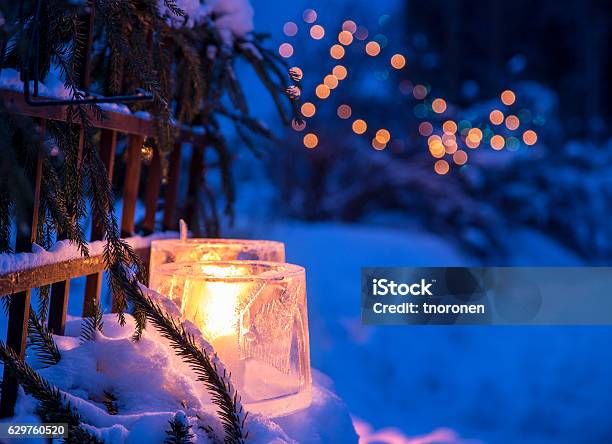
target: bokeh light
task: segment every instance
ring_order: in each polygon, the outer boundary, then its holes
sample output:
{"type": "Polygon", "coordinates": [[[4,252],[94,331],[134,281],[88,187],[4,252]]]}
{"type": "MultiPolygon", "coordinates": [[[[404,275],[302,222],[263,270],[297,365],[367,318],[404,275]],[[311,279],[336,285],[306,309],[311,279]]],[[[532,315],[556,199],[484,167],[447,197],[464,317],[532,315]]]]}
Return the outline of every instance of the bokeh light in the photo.
{"type": "Polygon", "coordinates": [[[346,119],[350,118],[352,114],[352,110],[350,106],[346,104],[341,104],[337,109],[337,115],[342,119],[346,119]]]}
{"type": "Polygon", "coordinates": [[[290,77],[295,81],[300,81],[303,77],[303,73],[302,69],[296,66],[295,66],[289,69],[289,71],[290,77]]]}
{"type": "Polygon", "coordinates": [[[327,85],[323,84],[320,84],[316,87],[315,92],[316,96],[320,99],[325,99],[329,97],[330,93],[330,89],[327,85]]]}
{"type": "Polygon", "coordinates": [[[367,124],[364,120],[360,119],[356,119],[352,124],[352,130],[357,134],[362,134],[366,132],[367,128],[367,124]]]}
{"type": "Polygon", "coordinates": [[[381,49],[379,43],[378,43],[374,41],[371,41],[366,44],[365,50],[366,52],[369,56],[376,56],[380,53],[381,49]]]}
{"type": "Polygon", "coordinates": [[[296,35],[298,31],[298,27],[296,23],[290,21],[286,23],[285,23],[283,27],[283,30],[284,34],[291,37],[296,35]]]}
{"type": "Polygon", "coordinates": [[[517,116],[513,115],[510,115],[506,117],[505,122],[506,127],[510,130],[515,130],[519,127],[520,123],[520,122],[517,116]]]}
{"type": "Polygon", "coordinates": [[[353,41],[353,35],[351,32],[347,31],[341,31],[338,35],[338,40],[341,44],[346,46],[351,44],[353,41]]]}
{"type": "Polygon", "coordinates": [[[332,58],[336,59],[340,59],[345,56],[345,51],[343,47],[342,46],[338,44],[334,44],[330,49],[330,54],[332,58]]]}
{"type": "Polygon", "coordinates": [[[385,144],[388,143],[391,137],[390,132],[386,129],[382,128],[384,129],[381,129],[376,132],[375,139],[381,143],[385,144]]]}
{"type": "Polygon", "coordinates": [[[421,122],[419,125],[418,130],[420,134],[421,135],[426,137],[431,135],[433,131],[433,125],[429,122],[424,121],[426,122],[421,122]]]}
{"type": "Polygon", "coordinates": [[[457,124],[452,120],[448,120],[444,122],[442,126],[444,133],[451,134],[455,134],[457,130],[457,124]]]}
{"type": "Polygon", "coordinates": [[[293,54],[294,50],[292,45],[288,43],[282,43],[279,47],[278,51],[281,56],[285,58],[290,58],[293,54]]]}
{"type": "Polygon", "coordinates": [[[386,148],[387,143],[383,142],[381,142],[378,138],[374,138],[371,143],[373,148],[378,151],[383,150],[386,148]]]}
{"type": "Polygon", "coordinates": [[[490,122],[495,125],[500,125],[503,123],[504,119],[504,114],[499,110],[495,109],[490,112],[489,117],[490,122]]]}
{"type": "Polygon", "coordinates": [[[418,84],[413,88],[413,96],[418,100],[422,100],[426,97],[428,93],[427,89],[424,85],[418,84]]]}
{"type": "Polygon", "coordinates": [[[306,9],[303,13],[303,20],[307,23],[314,23],[317,19],[317,14],[315,10],[313,9],[306,9]]]}
{"type": "Polygon", "coordinates": [[[320,25],[315,25],[310,28],[310,34],[313,39],[318,40],[322,39],[324,37],[325,33],[325,32],[324,28],[320,25]]]}
{"type": "Polygon", "coordinates": [[[309,102],[304,102],[301,107],[301,112],[304,117],[311,117],[315,115],[316,111],[316,107],[313,103],[309,102]]]}
{"type": "Polygon", "coordinates": [[[445,100],[440,98],[436,98],[432,103],[432,108],[434,112],[440,114],[445,112],[447,107],[446,101],[445,100]]]}
{"type": "Polygon", "coordinates": [[[353,34],[357,31],[357,26],[355,22],[351,20],[345,20],[342,25],[342,29],[343,31],[347,31],[353,34]]]}
{"type": "Polygon", "coordinates": [[[326,75],[324,79],[324,83],[327,87],[331,89],[335,89],[338,85],[338,78],[331,74],[328,75],[326,75]]]}
{"type": "Polygon", "coordinates": [[[394,54],[391,58],[390,62],[392,67],[396,69],[401,69],[406,65],[406,61],[404,56],[400,54],[394,54]]]}
{"type": "Polygon", "coordinates": [[[306,126],[306,122],[302,120],[300,120],[293,118],[291,124],[293,129],[298,132],[303,130],[306,126]]]}
{"type": "Polygon", "coordinates": [[[538,137],[536,132],[532,130],[528,130],[523,133],[522,139],[523,137],[523,141],[526,145],[530,146],[534,145],[537,141],[538,137]]]}
{"type": "Polygon", "coordinates": [[[469,141],[473,143],[480,143],[480,140],[481,142],[483,136],[482,131],[478,128],[472,128],[468,131],[467,135],[466,142],[469,141]]]}
{"type": "Polygon", "coordinates": [[[359,40],[363,41],[364,40],[368,38],[369,33],[367,28],[363,26],[358,26],[358,27],[355,33],[355,37],[359,40]]]}
{"type": "Polygon", "coordinates": [[[339,80],[344,80],[347,76],[347,69],[342,65],[336,65],[332,70],[332,74],[339,80]]]}
{"type": "Polygon", "coordinates": [[[501,93],[501,100],[504,105],[509,106],[515,103],[516,97],[513,91],[509,90],[506,90],[501,93]]]}
{"type": "Polygon", "coordinates": [[[311,149],[315,148],[318,144],[318,138],[315,134],[311,133],[307,133],[304,137],[303,139],[303,143],[305,147],[311,149]]]}
{"type": "Polygon", "coordinates": [[[500,135],[494,135],[490,140],[490,144],[492,148],[496,150],[500,150],[504,148],[505,144],[505,139],[500,135]]]}
{"type": "Polygon", "coordinates": [[[466,152],[462,150],[457,150],[453,155],[453,160],[455,164],[459,165],[463,165],[467,162],[468,158],[468,156],[466,152]]]}
{"type": "Polygon", "coordinates": [[[449,170],[449,165],[447,161],[441,159],[435,162],[434,169],[437,174],[442,175],[447,174],[449,170]]]}

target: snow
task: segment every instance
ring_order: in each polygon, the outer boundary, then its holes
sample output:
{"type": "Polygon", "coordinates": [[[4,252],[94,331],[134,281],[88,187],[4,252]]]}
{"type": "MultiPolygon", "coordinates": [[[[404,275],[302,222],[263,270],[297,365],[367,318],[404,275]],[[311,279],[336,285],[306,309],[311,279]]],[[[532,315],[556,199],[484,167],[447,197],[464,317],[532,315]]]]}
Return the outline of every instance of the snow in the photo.
{"type": "MultiPolygon", "coordinates": [[[[10,273],[29,269],[54,263],[76,259],[82,257],[78,248],[68,240],[63,240],[55,243],[48,251],[34,243],[31,253],[16,253],[18,254],[4,253],[0,254],[0,273],[10,273]]],[[[145,237],[139,236],[135,236],[125,239],[130,246],[134,249],[144,248],[150,245],[150,242],[155,239],[178,238],[178,232],[169,231],[156,233],[145,237]]],[[[103,254],[106,241],[95,241],[87,244],[88,250],[90,256],[97,256],[103,254]]]]}
{"type": "MultiPolygon", "coordinates": [[[[34,356],[28,355],[26,359],[51,383],[60,388],[77,409],[89,431],[108,443],[119,444],[162,442],[169,422],[177,415],[190,422],[198,443],[209,443],[208,437],[198,426],[211,425],[221,437],[221,426],[216,417],[209,396],[202,383],[197,381],[194,373],[174,352],[167,342],[150,326],[138,343],[131,340],[135,325],[134,319],[128,315],[126,326],[120,326],[115,315],[104,315],[104,333],[98,333],[94,341],[79,342],[82,318],[69,317],[64,337],[55,337],[62,356],[58,364],[40,369],[34,356]],[[117,399],[118,415],[109,415],[103,403],[104,391],[110,391],[117,399]]],[[[251,443],[294,443],[355,442],[356,438],[348,411],[338,397],[321,385],[315,383],[312,404],[310,408],[289,416],[272,420],[256,415],[249,415],[246,424],[251,443]]],[[[20,393],[14,421],[27,419],[31,422],[40,422],[32,415],[36,404],[28,395],[20,393]]]]}

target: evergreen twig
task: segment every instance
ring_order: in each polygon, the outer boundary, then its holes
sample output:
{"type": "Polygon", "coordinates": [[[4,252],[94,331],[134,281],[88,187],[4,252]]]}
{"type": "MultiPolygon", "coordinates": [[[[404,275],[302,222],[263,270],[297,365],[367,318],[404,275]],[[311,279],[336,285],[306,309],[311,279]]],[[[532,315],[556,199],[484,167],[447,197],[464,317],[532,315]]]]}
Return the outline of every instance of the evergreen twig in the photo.
{"type": "Polygon", "coordinates": [[[61,359],[61,354],[54,340],[52,335],[34,309],[31,307],[29,311],[28,334],[29,345],[36,351],[39,361],[46,366],[56,365],[61,359]]]}

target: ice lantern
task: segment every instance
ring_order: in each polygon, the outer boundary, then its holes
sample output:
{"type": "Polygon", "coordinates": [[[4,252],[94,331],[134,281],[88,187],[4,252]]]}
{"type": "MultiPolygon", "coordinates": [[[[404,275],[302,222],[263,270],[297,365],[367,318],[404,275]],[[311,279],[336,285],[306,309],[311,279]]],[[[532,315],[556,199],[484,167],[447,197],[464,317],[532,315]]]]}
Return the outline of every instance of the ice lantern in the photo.
{"type": "Polygon", "coordinates": [[[269,416],[281,416],[308,406],[311,401],[311,378],[305,280],[304,268],[292,264],[256,261],[221,261],[207,262],[170,263],[158,266],[151,282],[152,289],[173,299],[179,304],[183,317],[193,322],[213,346],[220,358],[232,373],[232,379],[241,394],[243,403],[249,410],[269,416]]]}

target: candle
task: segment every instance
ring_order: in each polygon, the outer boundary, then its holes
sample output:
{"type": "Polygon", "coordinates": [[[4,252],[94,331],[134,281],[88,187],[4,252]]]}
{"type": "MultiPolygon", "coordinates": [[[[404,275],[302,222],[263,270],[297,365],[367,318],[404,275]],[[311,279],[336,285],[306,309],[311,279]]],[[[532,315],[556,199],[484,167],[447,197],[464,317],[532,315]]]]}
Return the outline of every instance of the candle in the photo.
{"type": "Polygon", "coordinates": [[[152,289],[173,299],[180,306],[183,317],[193,322],[211,344],[221,360],[232,373],[232,380],[240,392],[246,407],[255,412],[277,416],[309,405],[311,380],[305,283],[305,273],[302,267],[290,264],[258,261],[221,261],[217,262],[193,262],[159,264],[151,283],[152,289]]]}

